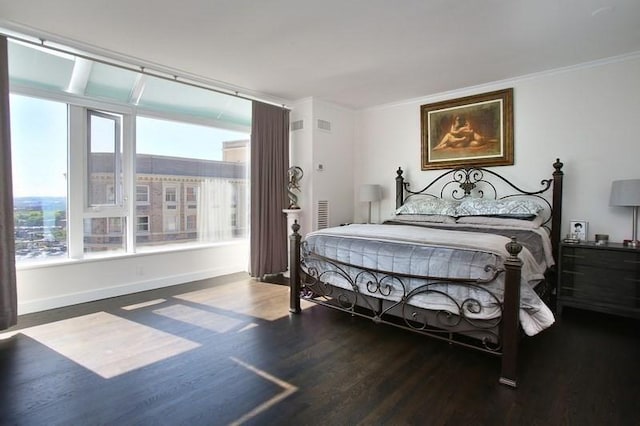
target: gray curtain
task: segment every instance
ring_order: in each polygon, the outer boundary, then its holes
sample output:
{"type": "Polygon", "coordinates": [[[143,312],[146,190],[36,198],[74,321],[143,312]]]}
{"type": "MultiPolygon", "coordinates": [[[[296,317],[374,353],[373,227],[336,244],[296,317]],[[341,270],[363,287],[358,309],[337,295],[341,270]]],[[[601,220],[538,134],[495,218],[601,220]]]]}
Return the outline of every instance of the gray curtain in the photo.
{"type": "Polygon", "coordinates": [[[253,104],[251,142],[251,202],[250,267],[250,275],[262,279],[265,275],[280,273],[287,270],[288,263],[287,248],[288,237],[286,215],[281,211],[287,207],[287,197],[286,188],[289,163],[289,113],[287,109],[254,101],[253,104]]]}
{"type": "Polygon", "coordinates": [[[0,176],[0,331],[17,323],[17,302],[14,237],[12,177],[10,131],[9,94],[8,63],[7,41],[6,37],[0,36],[0,176]]]}

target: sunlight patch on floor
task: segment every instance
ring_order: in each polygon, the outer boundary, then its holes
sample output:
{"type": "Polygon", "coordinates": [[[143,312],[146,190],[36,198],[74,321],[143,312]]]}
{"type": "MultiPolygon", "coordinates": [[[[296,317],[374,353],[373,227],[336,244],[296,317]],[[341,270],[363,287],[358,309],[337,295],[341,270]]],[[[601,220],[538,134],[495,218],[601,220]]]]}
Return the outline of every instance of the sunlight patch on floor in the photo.
{"type": "Polygon", "coordinates": [[[148,301],[132,305],[124,306],[121,309],[125,310],[130,311],[143,308],[146,307],[152,306],[166,302],[166,299],[156,299],[154,300],[148,301]]]}
{"type": "MultiPolygon", "coordinates": [[[[289,315],[289,287],[281,285],[258,282],[251,279],[229,283],[174,296],[175,298],[212,307],[258,318],[265,320],[272,321],[285,317],[289,315]]],[[[312,303],[302,300],[301,307],[305,309],[313,305],[312,303]]]]}
{"type": "Polygon", "coordinates": [[[21,332],[80,365],[107,379],[147,366],[201,346],[199,344],[105,312],[91,314],[21,330],[21,332]]]}
{"type": "Polygon", "coordinates": [[[267,410],[278,403],[297,391],[297,387],[270,374],[238,359],[234,357],[230,357],[231,360],[267,380],[282,388],[284,390],[267,401],[259,405],[235,421],[230,423],[230,425],[239,425],[249,420],[262,412],[267,410]]]}
{"type": "Polygon", "coordinates": [[[153,310],[153,313],[172,319],[200,327],[220,333],[224,333],[244,325],[246,321],[219,314],[179,304],[175,304],[164,308],[153,310]]]}
{"type": "Polygon", "coordinates": [[[3,333],[0,333],[0,340],[10,339],[11,338],[15,335],[21,332],[21,330],[14,330],[16,331],[11,331],[3,333]]]}
{"type": "Polygon", "coordinates": [[[255,323],[251,323],[242,328],[243,329],[238,330],[238,333],[246,331],[252,329],[259,326],[255,323]]]}

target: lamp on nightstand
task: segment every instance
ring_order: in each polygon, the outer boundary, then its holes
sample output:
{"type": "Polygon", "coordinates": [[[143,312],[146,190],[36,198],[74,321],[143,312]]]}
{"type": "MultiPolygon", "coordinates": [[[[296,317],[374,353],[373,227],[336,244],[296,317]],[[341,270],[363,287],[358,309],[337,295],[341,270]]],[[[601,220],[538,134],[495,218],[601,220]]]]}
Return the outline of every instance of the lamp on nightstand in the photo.
{"type": "Polygon", "coordinates": [[[381,188],[379,185],[371,184],[364,184],[360,186],[359,195],[359,200],[362,202],[368,202],[368,218],[367,223],[371,223],[371,203],[377,201],[381,199],[381,188]]]}
{"type": "Polygon", "coordinates": [[[610,203],[611,206],[620,206],[633,207],[632,239],[629,245],[636,247],[640,246],[637,236],[637,230],[638,208],[640,205],[640,179],[630,179],[628,180],[621,180],[613,181],[611,190],[610,203]]]}

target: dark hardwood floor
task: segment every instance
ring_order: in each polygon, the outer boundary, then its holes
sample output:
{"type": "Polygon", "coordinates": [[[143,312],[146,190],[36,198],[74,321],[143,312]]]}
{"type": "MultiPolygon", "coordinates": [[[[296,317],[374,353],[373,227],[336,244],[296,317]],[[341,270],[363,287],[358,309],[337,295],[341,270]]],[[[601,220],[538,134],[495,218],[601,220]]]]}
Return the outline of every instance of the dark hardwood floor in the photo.
{"type": "Polygon", "coordinates": [[[640,425],[640,322],[567,308],[554,327],[521,343],[519,388],[515,390],[498,384],[499,359],[316,306],[306,308],[301,315],[289,316],[287,287],[252,281],[242,274],[23,316],[17,328],[0,340],[0,425],[186,424],[191,425],[245,424],[254,425],[449,425],[640,425]]]}

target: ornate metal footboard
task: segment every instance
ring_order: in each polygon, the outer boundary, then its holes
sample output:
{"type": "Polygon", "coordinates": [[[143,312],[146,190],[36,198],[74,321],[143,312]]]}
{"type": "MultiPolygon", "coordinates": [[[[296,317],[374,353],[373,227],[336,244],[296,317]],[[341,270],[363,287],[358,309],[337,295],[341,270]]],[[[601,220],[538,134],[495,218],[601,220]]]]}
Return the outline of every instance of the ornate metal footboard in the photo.
{"type": "Polygon", "coordinates": [[[520,276],[521,262],[518,256],[523,247],[513,239],[506,247],[510,255],[501,270],[487,265],[488,279],[453,279],[445,277],[421,276],[369,269],[330,259],[312,252],[300,241],[299,225],[295,222],[291,239],[291,268],[290,281],[291,289],[290,312],[300,313],[300,298],[359,316],[369,318],[378,323],[384,323],[492,354],[502,356],[502,371],[500,382],[516,387],[516,374],[517,341],[519,334],[518,316],[520,295],[520,276]],[[420,308],[414,301],[435,296],[451,305],[448,309],[431,310],[420,308]],[[481,295],[485,297],[470,296],[459,301],[443,288],[452,286],[462,287],[472,294],[481,295]],[[500,298],[487,288],[487,284],[492,282],[504,273],[504,296],[500,298]],[[493,313],[489,319],[479,319],[477,315],[488,311],[493,313]],[[329,284],[337,281],[343,282],[343,286],[329,284]]]}

